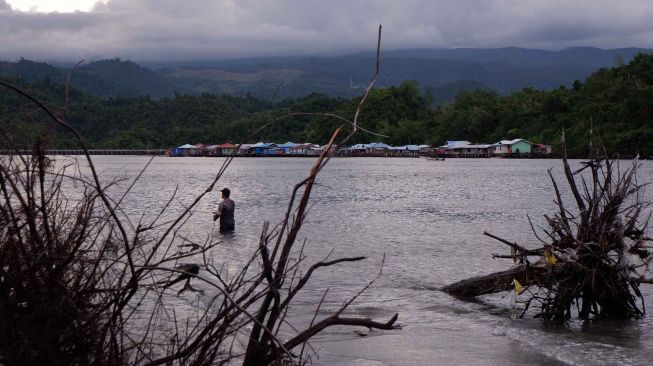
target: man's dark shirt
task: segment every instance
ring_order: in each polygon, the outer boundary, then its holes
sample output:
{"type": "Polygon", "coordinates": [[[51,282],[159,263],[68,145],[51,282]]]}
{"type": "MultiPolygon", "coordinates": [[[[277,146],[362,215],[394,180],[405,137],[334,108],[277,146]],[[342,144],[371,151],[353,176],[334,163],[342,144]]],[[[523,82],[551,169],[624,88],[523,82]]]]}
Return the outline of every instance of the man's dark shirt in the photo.
{"type": "Polygon", "coordinates": [[[235,202],[228,198],[226,198],[219,204],[217,213],[220,219],[220,231],[230,231],[235,229],[235,220],[234,216],[235,210],[235,202]]]}

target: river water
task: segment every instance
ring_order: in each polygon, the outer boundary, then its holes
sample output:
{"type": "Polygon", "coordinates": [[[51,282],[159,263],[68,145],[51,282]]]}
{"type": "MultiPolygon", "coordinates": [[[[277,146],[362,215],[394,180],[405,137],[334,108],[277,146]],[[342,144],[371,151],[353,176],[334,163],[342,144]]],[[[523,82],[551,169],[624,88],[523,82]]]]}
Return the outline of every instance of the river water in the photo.
{"type": "MultiPolygon", "coordinates": [[[[650,365],[653,359],[653,322],[651,316],[625,322],[585,322],[574,320],[563,326],[549,326],[528,316],[521,320],[511,320],[514,294],[492,295],[471,303],[459,300],[437,290],[443,285],[472,276],[509,268],[511,260],[492,259],[492,253],[508,254],[507,247],[483,235],[483,230],[527,246],[536,246],[536,241],[528,223],[528,214],[536,225],[543,223],[542,214],[554,212],[553,193],[546,169],[553,168],[554,175],[561,178],[562,166],[559,160],[451,159],[444,162],[421,159],[377,158],[334,158],[321,174],[313,195],[313,205],[299,238],[306,238],[306,251],[311,259],[321,258],[333,251],[331,258],[362,255],[369,257],[361,262],[340,265],[320,270],[292,308],[290,317],[300,325],[309,321],[325,290],[330,289],[321,315],[334,310],[376,276],[385,257],[382,276],[352,305],[350,313],[384,322],[397,312],[402,329],[387,331],[373,330],[363,338],[350,328],[331,328],[311,342],[319,357],[312,359],[316,365],[350,365],[650,365]]],[[[237,158],[218,185],[230,188],[236,204],[237,233],[221,238],[214,254],[234,269],[256,250],[259,233],[264,221],[279,222],[283,216],[293,185],[307,175],[313,159],[299,158],[237,158]]],[[[162,205],[177,188],[177,197],[172,204],[171,213],[178,212],[206,187],[222,162],[222,158],[176,158],[156,157],[122,207],[131,216],[149,215],[162,205]]],[[[104,179],[136,176],[149,158],[132,156],[96,156],[94,161],[104,179]]],[[[211,212],[219,201],[217,190],[200,203],[184,230],[197,240],[208,237],[212,227],[211,212]]],[[[646,161],[638,175],[640,182],[653,182],[653,164],[646,161]]],[[[643,285],[647,309],[653,309],[653,286],[643,285]]]]}

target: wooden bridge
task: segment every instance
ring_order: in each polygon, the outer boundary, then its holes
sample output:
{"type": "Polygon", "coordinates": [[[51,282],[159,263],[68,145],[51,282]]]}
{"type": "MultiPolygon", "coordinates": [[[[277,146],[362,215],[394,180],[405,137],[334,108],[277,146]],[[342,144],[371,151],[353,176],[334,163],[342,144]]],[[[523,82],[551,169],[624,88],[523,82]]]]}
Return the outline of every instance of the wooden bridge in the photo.
{"type": "MultiPolygon", "coordinates": [[[[88,149],[90,155],[167,155],[167,150],[165,149],[88,149]]],[[[49,149],[45,151],[47,155],[82,155],[85,153],[80,149],[49,149]]],[[[14,150],[0,150],[0,155],[12,155],[17,152],[14,150]]],[[[19,150],[21,154],[31,154],[32,150],[19,150]]]]}

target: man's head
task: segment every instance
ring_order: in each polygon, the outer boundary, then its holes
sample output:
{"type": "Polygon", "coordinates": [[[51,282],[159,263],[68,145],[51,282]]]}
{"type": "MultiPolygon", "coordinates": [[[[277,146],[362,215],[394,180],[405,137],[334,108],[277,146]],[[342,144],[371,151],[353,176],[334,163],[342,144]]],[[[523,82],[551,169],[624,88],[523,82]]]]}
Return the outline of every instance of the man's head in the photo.
{"type": "Polygon", "coordinates": [[[223,199],[224,198],[229,198],[230,196],[230,190],[227,188],[223,188],[221,191],[223,199]]]}

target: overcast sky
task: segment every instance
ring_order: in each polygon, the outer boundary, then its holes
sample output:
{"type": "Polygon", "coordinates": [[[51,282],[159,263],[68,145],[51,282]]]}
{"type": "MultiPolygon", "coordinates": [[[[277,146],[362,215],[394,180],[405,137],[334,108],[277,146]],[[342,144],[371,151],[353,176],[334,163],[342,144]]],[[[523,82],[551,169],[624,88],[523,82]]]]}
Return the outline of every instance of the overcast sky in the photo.
{"type": "Polygon", "coordinates": [[[475,47],[480,48],[514,46],[534,48],[557,49],[573,46],[592,46],[604,48],[635,47],[653,48],[653,0],[309,0],[110,0],[95,3],[91,0],[42,1],[0,0],[0,59],[9,60],[21,57],[42,60],[70,60],[118,57],[139,61],[213,59],[221,59],[253,56],[342,53],[374,49],[377,25],[383,23],[383,49],[394,49],[422,47],[475,47]]]}

